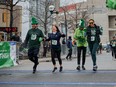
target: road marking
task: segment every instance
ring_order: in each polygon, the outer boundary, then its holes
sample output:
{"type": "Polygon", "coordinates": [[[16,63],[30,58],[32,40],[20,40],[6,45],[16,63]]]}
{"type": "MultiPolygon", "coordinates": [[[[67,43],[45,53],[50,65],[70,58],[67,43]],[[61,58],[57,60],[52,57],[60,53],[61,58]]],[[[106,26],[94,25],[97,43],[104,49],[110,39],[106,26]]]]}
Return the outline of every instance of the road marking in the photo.
{"type": "Polygon", "coordinates": [[[94,82],[0,82],[1,85],[74,85],[87,86],[116,86],[116,83],[107,83],[109,82],[105,83],[100,83],[96,82],[98,83],[94,82]]]}

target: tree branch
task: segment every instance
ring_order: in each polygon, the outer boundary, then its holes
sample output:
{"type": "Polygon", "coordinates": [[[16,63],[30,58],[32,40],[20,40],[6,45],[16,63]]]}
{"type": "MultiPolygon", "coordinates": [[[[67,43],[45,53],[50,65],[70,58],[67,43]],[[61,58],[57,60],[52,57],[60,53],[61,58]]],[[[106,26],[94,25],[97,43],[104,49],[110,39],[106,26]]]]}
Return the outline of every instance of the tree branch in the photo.
{"type": "Polygon", "coordinates": [[[22,0],[17,0],[15,4],[12,5],[15,6],[22,0]]]}
{"type": "Polygon", "coordinates": [[[33,15],[36,17],[43,23],[45,23],[39,16],[33,15]]]}
{"type": "Polygon", "coordinates": [[[12,11],[23,10],[21,9],[15,9],[12,11]]]}
{"type": "Polygon", "coordinates": [[[8,8],[4,8],[0,7],[0,9],[5,9],[10,11],[10,9],[8,8]]]}
{"type": "Polygon", "coordinates": [[[49,19],[52,15],[52,14],[48,16],[47,19],[49,19]]]}

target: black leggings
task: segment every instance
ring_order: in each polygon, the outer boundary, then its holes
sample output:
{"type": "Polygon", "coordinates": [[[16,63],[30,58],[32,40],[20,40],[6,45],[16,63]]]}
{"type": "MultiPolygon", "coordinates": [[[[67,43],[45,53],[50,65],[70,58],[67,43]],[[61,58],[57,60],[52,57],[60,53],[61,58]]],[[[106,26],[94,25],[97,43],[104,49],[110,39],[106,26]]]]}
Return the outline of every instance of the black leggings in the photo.
{"type": "Polygon", "coordinates": [[[116,47],[112,47],[112,57],[116,58],[116,47]]]}
{"type": "Polygon", "coordinates": [[[28,54],[29,60],[30,60],[35,64],[37,65],[38,63],[38,56],[37,56],[39,52],[39,48],[35,47],[33,47],[28,50],[28,54]]]}
{"type": "Polygon", "coordinates": [[[78,47],[77,50],[78,54],[77,57],[77,64],[80,65],[81,57],[81,53],[83,50],[82,59],[82,65],[85,65],[86,55],[86,47],[85,47],[81,46],[83,47],[78,47]]]}
{"type": "Polygon", "coordinates": [[[61,54],[61,50],[55,49],[51,49],[51,56],[53,65],[57,65],[56,64],[55,58],[58,58],[59,64],[62,65],[61,54]]]}

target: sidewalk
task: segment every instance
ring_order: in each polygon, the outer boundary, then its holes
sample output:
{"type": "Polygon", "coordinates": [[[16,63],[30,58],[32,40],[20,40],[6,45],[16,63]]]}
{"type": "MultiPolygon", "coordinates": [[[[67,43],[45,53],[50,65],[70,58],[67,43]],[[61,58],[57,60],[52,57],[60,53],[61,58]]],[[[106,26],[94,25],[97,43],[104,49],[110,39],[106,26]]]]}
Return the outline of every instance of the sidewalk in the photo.
{"type": "MultiPolygon", "coordinates": [[[[108,53],[104,52],[102,54],[98,54],[97,57],[97,61],[98,69],[101,70],[116,70],[116,61],[113,60],[111,54],[112,53],[108,53]]],[[[72,70],[71,69],[77,66],[77,57],[76,57],[73,55],[72,61],[67,61],[66,59],[66,55],[65,55],[61,57],[63,61],[63,66],[67,68],[66,69],[72,70]]],[[[45,66],[46,68],[45,64],[48,65],[46,64],[51,64],[48,66],[52,66],[51,60],[50,56],[49,58],[39,58],[40,65],[43,67],[45,66]]],[[[91,56],[88,56],[87,54],[86,61],[85,65],[89,71],[90,70],[91,70],[93,66],[92,65],[92,61],[91,56]]],[[[25,60],[20,62],[22,64],[31,62],[29,60],[25,60]]]]}
{"type": "MultiPolygon", "coordinates": [[[[116,61],[112,60],[112,58],[111,53],[102,52],[104,53],[102,54],[97,55],[97,60],[98,70],[116,70],[116,61]]],[[[19,61],[19,65],[9,68],[4,68],[0,70],[32,70],[33,64],[32,62],[27,59],[25,60],[21,60],[19,61]]],[[[39,71],[44,70],[52,70],[53,66],[51,62],[51,58],[39,58],[39,62],[40,64],[38,66],[38,70],[41,70],[39,71]]],[[[64,70],[76,70],[77,64],[77,58],[75,57],[73,57],[72,61],[68,61],[70,60],[67,61],[65,58],[67,56],[62,56],[64,70]]],[[[87,56],[86,59],[86,61],[85,66],[87,70],[92,70],[93,65],[92,67],[92,61],[91,56],[87,56]]],[[[57,65],[59,68],[59,65],[57,61],[57,65]]]]}

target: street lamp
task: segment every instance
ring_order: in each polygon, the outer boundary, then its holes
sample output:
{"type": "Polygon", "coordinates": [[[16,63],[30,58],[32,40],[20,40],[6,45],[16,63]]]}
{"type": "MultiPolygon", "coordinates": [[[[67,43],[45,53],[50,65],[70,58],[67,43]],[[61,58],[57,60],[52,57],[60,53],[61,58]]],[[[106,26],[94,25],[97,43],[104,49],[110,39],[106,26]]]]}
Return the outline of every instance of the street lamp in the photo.
{"type": "Polygon", "coordinates": [[[49,9],[51,16],[50,14],[51,18],[51,22],[53,25],[53,19],[56,18],[51,15],[55,14],[58,14],[59,12],[55,10],[55,6],[54,5],[51,5],[50,4],[49,9]]]}
{"type": "Polygon", "coordinates": [[[56,11],[55,10],[55,6],[54,5],[50,5],[49,8],[49,10],[52,16],[53,13],[58,14],[60,12],[56,11]]]}
{"type": "Polygon", "coordinates": [[[54,5],[50,5],[49,8],[50,13],[53,14],[53,10],[54,12],[55,6],[54,5]]]}

